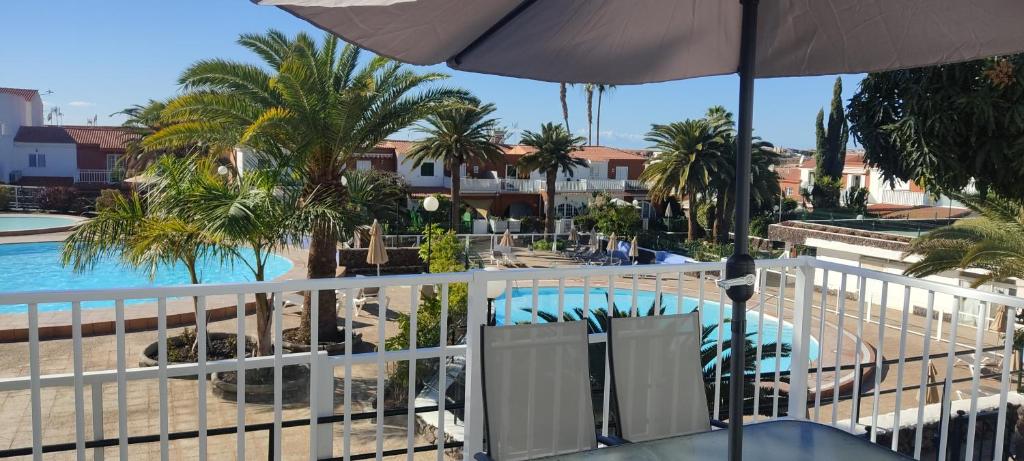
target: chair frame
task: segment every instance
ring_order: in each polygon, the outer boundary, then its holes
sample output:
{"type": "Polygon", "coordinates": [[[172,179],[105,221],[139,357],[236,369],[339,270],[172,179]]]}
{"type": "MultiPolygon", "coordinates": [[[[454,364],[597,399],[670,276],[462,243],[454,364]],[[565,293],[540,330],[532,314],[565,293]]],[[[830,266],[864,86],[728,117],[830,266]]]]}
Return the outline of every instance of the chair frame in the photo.
{"type": "MultiPolygon", "coordinates": [[[[487,374],[485,372],[481,374],[481,391],[483,403],[484,429],[487,438],[489,444],[492,436],[490,430],[490,418],[487,395],[487,374]]],[[[626,443],[628,442],[616,436],[605,436],[596,432],[596,420],[595,422],[595,438],[598,444],[603,444],[607,446],[614,446],[626,443]]],[[[477,461],[495,461],[487,451],[473,454],[473,459],[477,461]]],[[[485,332],[488,328],[505,328],[509,326],[500,326],[480,325],[479,333],[482,345],[485,332]]],[[[486,370],[486,354],[480,353],[481,370],[486,370]]],[[[589,354],[589,338],[584,327],[584,337],[585,335],[584,347],[589,354]]]]}
{"type": "MultiPolygon", "coordinates": [[[[609,320],[606,338],[606,356],[608,363],[608,369],[610,384],[610,404],[609,415],[614,423],[617,439],[625,443],[631,442],[623,436],[621,415],[619,405],[618,392],[616,384],[615,364],[613,350],[614,346],[613,333],[614,318],[609,320]]],[[[698,328],[702,328],[701,317],[699,309],[690,313],[684,314],[657,315],[657,317],[667,317],[681,315],[697,315],[697,320],[698,328]]],[[[729,424],[709,417],[709,423],[712,428],[727,429],[729,424]]],[[[699,370],[702,374],[704,370],[699,370]]]]}

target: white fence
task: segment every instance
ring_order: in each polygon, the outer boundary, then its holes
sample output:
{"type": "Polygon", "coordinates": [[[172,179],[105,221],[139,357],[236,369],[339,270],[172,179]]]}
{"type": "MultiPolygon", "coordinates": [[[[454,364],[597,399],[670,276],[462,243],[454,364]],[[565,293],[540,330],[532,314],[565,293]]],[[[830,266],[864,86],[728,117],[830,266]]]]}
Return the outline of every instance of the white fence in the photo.
{"type": "Polygon", "coordinates": [[[90,169],[80,169],[78,172],[77,183],[89,183],[110,184],[121,181],[124,175],[122,170],[90,169]]]}
{"type": "MultiPolygon", "coordinates": [[[[0,378],[0,389],[8,409],[24,404],[31,419],[31,445],[23,447],[11,440],[0,440],[8,449],[0,453],[42,459],[45,451],[73,450],[79,459],[102,458],[104,450],[116,450],[122,460],[142,445],[157,446],[162,460],[184,456],[206,459],[228,446],[238,459],[263,457],[246,448],[266,441],[270,459],[365,459],[433,451],[439,461],[459,450],[469,456],[485,447],[478,331],[493,316],[528,323],[576,312],[587,318],[609,299],[632,315],[670,313],[680,306],[701,312],[704,324],[726,331],[728,299],[709,281],[723,268],[721,263],[533,269],[91,291],[0,294],[0,305],[25,305],[24,314],[7,314],[7,320],[26,319],[28,373],[0,378]],[[198,316],[198,361],[171,365],[167,356],[169,306],[194,296],[200,309],[232,305],[239,317],[218,324],[242,337],[255,332],[246,322],[246,306],[257,292],[273,294],[273,355],[247,358],[244,341],[237,341],[236,359],[208,360],[205,316],[198,316]],[[313,290],[334,290],[343,295],[337,309],[344,325],[344,348],[339,355],[284,351],[285,298],[313,290]],[[211,427],[210,419],[225,421],[222,413],[211,413],[211,384],[204,378],[194,381],[195,394],[169,391],[170,378],[236,371],[240,389],[246,389],[244,370],[273,369],[273,404],[246,403],[246,393],[237,391],[230,425],[211,427]],[[382,347],[395,333],[383,315],[356,318],[361,288],[379,288],[384,312],[408,313],[409,348],[382,347]],[[109,350],[97,350],[83,329],[83,306],[100,301],[110,302],[116,334],[105,338],[114,363],[102,363],[109,350]],[[464,390],[452,405],[444,398],[452,383],[448,372],[417,379],[418,366],[407,366],[407,375],[395,373],[391,363],[447,364],[452,357],[465,359],[464,390]],[[40,341],[40,312],[52,303],[69,303],[70,340],[40,341]],[[286,406],[284,369],[295,364],[309,366],[308,404],[286,406]],[[420,392],[413,384],[405,386],[405,407],[386,409],[385,390],[392,380],[438,387],[436,403],[415,408],[420,392]],[[131,368],[128,344],[147,334],[161,346],[157,367],[131,368]],[[423,286],[433,286],[440,306],[436,331],[417,326],[423,286]],[[128,332],[126,315],[149,306],[156,318],[155,332],[128,332]],[[448,303],[459,284],[468,284],[466,318],[455,318],[448,303]],[[103,385],[116,386],[116,424],[104,420],[103,385]],[[58,407],[73,407],[73,427],[52,431],[58,407]],[[376,344],[376,351],[354,351],[354,328],[361,328],[364,342],[376,344]],[[353,400],[355,384],[372,389],[372,403],[353,400]],[[376,367],[370,378],[356,382],[353,368],[376,367]],[[285,429],[309,442],[284,446],[285,429]],[[464,343],[448,337],[456,323],[466,331],[464,343]],[[155,399],[157,411],[139,410],[137,400],[155,399]],[[438,338],[435,346],[417,347],[417,336],[438,338]],[[70,357],[67,370],[44,357],[70,357]],[[156,417],[156,432],[146,432],[146,417],[156,417]],[[191,419],[180,414],[184,408],[191,410],[195,425],[182,429],[191,419]],[[155,384],[155,390],[140,391],[143,382],[155,384]],[[458,407],[464,416],[455,419],[452,407],[458,407]],[[370,403],[374,412],[358,411],[370,403]],[[252,423],[254,415],[270,420],[252,423]]],[[[752,395],[747,395],[754,420],[784,416],[806,418],[855,432],[867,431],[871,441],[887,436],[893,449],[900,447],[898,427],[914,427],[913,456],[922,458],[925,400],[908,396],[929,386],[942,386],[947,404],[957,390],[971,409],[964,442],[967,460],[977,451],[987,459],[1003,459],[1013,335],[1004,338],[957,323],[957,301],[950,319],[934,315],[936,294],[978,301],[988,310],[1002,313],[1013,332],[1016,310],[1024,307],[1024,299],[892,275],[805,258],[758,261],[758,287],[746,317],[756,350],[752,395]],[[882,283],[882,298],[911,300],[911,291],[924,293],[929,302],[920,316],[907,300],[900,308],[869,311],[869,300],[849,288],[870,282],[882,283]],[[975,446],[979,397],[998,394],[998,418],[993,445],[975,446]],[[815,277],[841,281],[839,290],[815,291],[815,277]],[[929,377],[929,363],[945,370],[944,377],[929,377]],[[900,410],[915,410],[916,418],[900,421],[900,410]],[[999,371],[985,372],[987,362],[999,371]],[[946,322],[945,334],[935,332],[946,322]]],[[[720,359],[707,364],[705,375],[711,384],[709,412],[719,418],[728,413],[720,359]]],[[[608,373],[597,376],[602,433],[610,433],[610,386],[608,373]]],[[[938,460],[945,460],[949,419],[942,418],[938,460]]],[[[725,337],[709,337],[704,345],[721,358],[725,337]]],[[[597,330],[590,335],[591,344],[604,344],[606,335],[597,330]]],[[[311,325],[318,325],[317,296],[313,296],[311,325]]],[[[308,344],[320,344],[315,327],[308,344]]]]}
{"type": "Polygon", "coordinates": [[[38,209],[37,198],[38,194],[45,188],[42,187],[24,186],[0,185],[0,189],[6,191],[8,195],[8,200],[7,207],[11,209],[22,210],[31,210],[38,209]]]}

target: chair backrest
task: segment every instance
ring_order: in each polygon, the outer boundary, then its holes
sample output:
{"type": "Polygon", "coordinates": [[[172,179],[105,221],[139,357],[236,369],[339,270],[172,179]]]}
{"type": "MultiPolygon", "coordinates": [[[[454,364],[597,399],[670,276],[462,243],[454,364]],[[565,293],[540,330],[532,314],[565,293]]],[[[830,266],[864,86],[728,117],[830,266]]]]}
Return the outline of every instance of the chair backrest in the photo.
{"type": "Polygon", "coordinates": [[[379,295],[380,289],[379,287],[365,287],[360,289],[360,297],[368,298],[369,297],[375,297],[379,295]]]}
{"type": "Polygon", "coordinates": [[[555,323],[482,327],[483,382],[489,456],[498,461],[529,459],[596,448],[597,444],[589,375],[587,330],[585,322],[559,322],[555,323]]]}
{"type": "Polygon", "coordinates": [[[610,367],[617,408],[617,421],[621,437],[634,442],[707,431],[711,428],[700,358],[701,326],[697,312],[689,314],[618,318],[613,318],[609,329],[610,367]]]}

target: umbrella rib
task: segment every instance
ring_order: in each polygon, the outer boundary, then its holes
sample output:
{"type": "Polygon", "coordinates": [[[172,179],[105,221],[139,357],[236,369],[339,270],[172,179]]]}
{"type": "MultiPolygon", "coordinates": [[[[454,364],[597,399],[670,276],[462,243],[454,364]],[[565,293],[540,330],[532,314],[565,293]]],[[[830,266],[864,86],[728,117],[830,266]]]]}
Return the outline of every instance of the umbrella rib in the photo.
{"type": "Polygon", "coordinates": [[[468,45],[449,59],[449,64],[456,66],[460,64],[464,55],[472,51],[490,37],[501,29],[507,24],[519,16],[536,2],[536,0],[524,0],[515,7],[468,45]]]}

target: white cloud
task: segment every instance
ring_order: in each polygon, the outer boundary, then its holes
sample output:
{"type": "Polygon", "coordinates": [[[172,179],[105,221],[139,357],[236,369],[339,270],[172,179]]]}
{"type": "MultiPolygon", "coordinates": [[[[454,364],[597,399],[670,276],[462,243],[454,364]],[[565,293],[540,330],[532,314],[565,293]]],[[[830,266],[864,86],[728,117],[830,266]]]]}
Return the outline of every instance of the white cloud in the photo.
{"type": "Polygon", "coordinates": [[[87,107],[94,106],[95,104],[91,102],[83,101],[72,101],[68,103],[68,105],[74,107],[87,107]]]}

